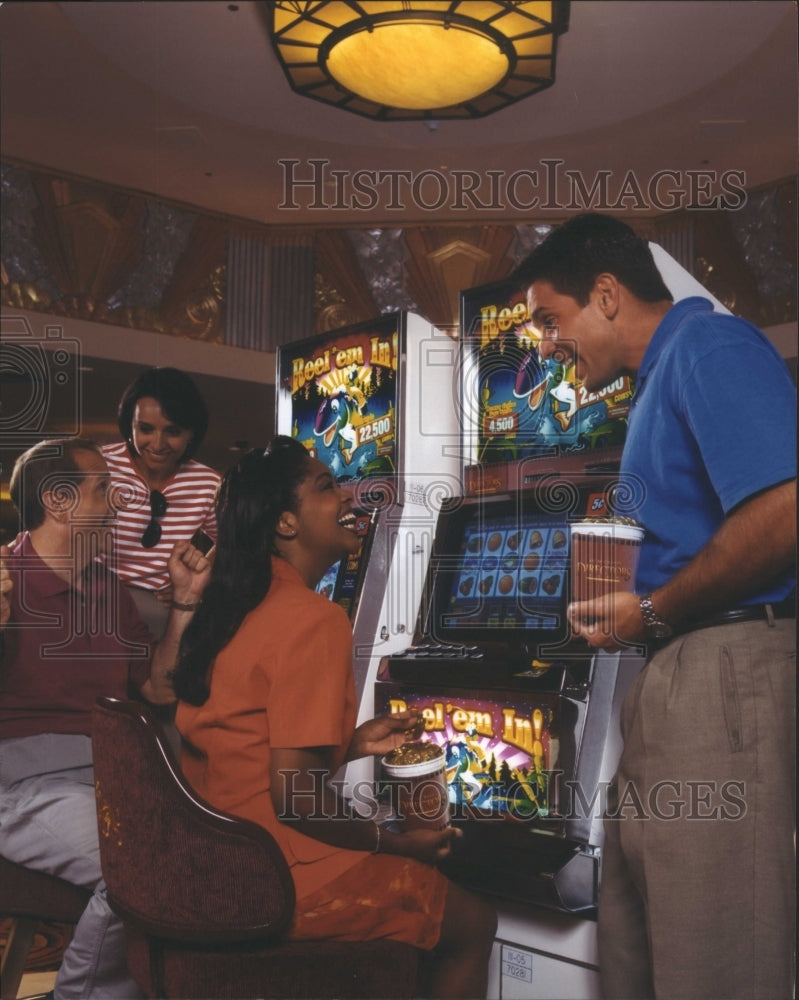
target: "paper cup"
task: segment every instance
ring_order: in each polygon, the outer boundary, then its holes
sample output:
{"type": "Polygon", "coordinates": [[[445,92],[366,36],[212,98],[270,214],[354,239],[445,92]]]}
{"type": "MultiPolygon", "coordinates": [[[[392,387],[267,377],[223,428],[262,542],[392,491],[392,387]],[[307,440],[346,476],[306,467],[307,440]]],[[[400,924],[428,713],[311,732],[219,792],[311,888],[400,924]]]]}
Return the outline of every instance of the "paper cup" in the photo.
{"type": "Polygon", "coordinates": [[[441,830],[451,825],[445,769],[445,753],[443,748],[429,742],[408,743],[382,758],[382,764],[385,772],[391,780],[393,801],[398,823],[403,830],[409,830],[423,828],[441,830]]]}
{"type": "Polygon", "coordinates": [[[633,591],[637,566],[644,534],[643,526],[632,523],[619,523],[610,518],[603,520],[597,519],[571,524],[572,601],[592,600],[612,591],[633,591]]]}

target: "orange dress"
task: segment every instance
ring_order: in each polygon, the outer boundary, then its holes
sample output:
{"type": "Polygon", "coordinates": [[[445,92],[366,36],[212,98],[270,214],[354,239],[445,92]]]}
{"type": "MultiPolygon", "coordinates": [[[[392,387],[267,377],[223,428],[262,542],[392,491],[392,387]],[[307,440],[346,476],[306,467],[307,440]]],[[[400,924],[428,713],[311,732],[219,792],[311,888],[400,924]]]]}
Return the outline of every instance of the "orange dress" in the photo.
{"type": "Polygon", "coordinates": [[[247,615],[233,638],[214,660],[209,698],[201,707],[179,702],[176,723],[184,742],[181,764],[188,782],[215,807],[258,823],[274,835],[290,866],[298,900],[292,936],[362,940],[372,937],[392,937],[430,949],[438,939],[448,881],[434,868],[406,859],[335,847],[311,838],[277,818],[271,798],[270,748],[334,747],[332,772],[343,762],[355,727],[357,710],[351,662],[353,633],[345,611],[307,587],[297,571],[283,559],[273,558],[273,582],[267,597],[247,615]],[[392,885],[397,907],[386,895],[392,885]]]}

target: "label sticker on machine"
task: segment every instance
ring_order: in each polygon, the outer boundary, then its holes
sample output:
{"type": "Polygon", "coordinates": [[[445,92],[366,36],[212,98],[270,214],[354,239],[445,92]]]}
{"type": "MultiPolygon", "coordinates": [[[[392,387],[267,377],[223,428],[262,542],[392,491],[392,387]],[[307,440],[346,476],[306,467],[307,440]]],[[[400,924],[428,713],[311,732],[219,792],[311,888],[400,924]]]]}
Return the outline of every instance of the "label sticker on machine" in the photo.
{"type": "Polygon", "coordinates": [[[532,963],[533,957],[532,953],[518,947],[502,945],[502,959],[501,974],[514,982],[532,983],[532,963]]]}
{"type": "Polygon", "coordinates": [[[415,708],[424,718],[424,731],[421,738],[443,747],[446,755],[446,777],[451,811],[454,818],[493,814],[523,821],[546,817],[550,810],[550,773],[557,768],[559,749],[553,703],[545,697],[523,701],[465,698],[426,693],[390,696],[385,709],[392,713],[415,708]]]}

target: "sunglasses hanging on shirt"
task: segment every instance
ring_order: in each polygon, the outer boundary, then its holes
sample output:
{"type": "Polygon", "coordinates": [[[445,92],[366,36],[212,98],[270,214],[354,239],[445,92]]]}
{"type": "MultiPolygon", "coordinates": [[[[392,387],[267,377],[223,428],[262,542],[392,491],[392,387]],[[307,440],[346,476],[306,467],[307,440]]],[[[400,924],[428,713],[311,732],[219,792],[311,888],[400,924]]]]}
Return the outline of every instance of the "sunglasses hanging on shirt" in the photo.
{"type": "Polygon", "coordinates": [[[158,490],[152,490],[149,498],[151,515],[151,519],[144,532],[141,539],[141,543],[144,548],[152,548],[157,545],[161,538],[162,530],[159,519],[164,516],[168,507],[168,502],[164,495],[158,490]]]}

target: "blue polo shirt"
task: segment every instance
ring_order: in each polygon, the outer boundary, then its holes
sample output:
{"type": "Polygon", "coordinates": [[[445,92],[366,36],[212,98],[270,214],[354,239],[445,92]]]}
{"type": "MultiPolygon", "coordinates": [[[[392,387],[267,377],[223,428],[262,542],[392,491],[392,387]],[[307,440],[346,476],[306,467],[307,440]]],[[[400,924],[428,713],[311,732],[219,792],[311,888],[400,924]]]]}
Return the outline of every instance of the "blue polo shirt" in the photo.
{"type": "MultiPolygon", "coordinates": [[[[673,577],[712,538],[727,514],[752,495],[796,477],[796,390],[785,362],[760,330],[740,318],[713,312],[710,301],[695,296],[676,303],[662,320],[649,344],[637,376],[621,470],[618,509],[642,523],[646,530],[636,582],[637,593],[651,592],[673,577]]],[[[786,574],[766,588],[751,593],[742,603],[775,602],[788,595],[795,585],[794,574],[786,574]]]]}

